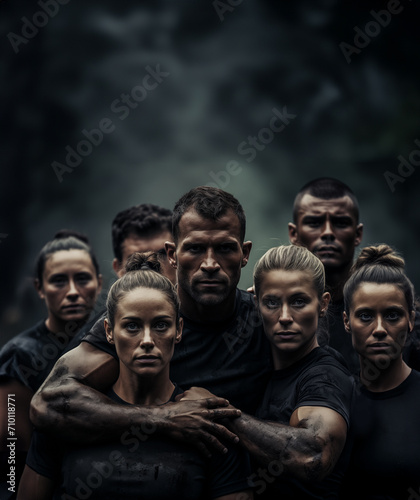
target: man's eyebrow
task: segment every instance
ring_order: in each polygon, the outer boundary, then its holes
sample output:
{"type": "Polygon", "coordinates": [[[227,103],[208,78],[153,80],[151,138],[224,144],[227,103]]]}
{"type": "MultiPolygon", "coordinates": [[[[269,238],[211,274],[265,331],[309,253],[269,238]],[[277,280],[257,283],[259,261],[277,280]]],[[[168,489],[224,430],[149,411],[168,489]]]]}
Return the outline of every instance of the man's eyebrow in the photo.
{"type": "Polygon", "coordinates": [[[306,214],[307,215],[303,215],[302,219],[305,220],[310,220],[315,219],[317,220],[326,218],[324,217],[326,216],[322,214],[318,215],[306,214]]]}

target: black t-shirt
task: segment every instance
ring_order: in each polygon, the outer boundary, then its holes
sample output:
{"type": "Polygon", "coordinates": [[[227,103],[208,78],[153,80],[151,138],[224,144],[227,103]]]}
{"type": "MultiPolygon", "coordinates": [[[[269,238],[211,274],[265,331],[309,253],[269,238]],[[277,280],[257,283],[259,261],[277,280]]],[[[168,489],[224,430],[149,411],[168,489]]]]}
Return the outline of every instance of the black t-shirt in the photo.
{"type": "Polygon", "coordinates": [[[358,384],[358,389],[355,394],[355,401],[352,405],[350,435],[353,442],[349,468],[345,476],[341,498],[345,500],[404,500],[420,498],[420,373],[413,370],[407,379],[396,388],[383,392],[372,392],[358,384]]]}
{"type": "Polygon", "coordinates": [[[345,330],[343,317],[344,305],[344,301],[338,301],[336,302],[331,302],[328,308],[327,314],[328,334],[329,334],[328,345],[334,349],[342,355],[346,363],[349,370],[352,374],[358,374],[360,370],[359,357],[352,344],[351,334],[345,330]]]}
{"type": "MultiPolygon", "coordinates": [[[[226,455],[214,454],[212,459],[205,458],[192,446],[156,436],[153,429],[146,425],[141,427],[133,426],[122,433],[120,440],[104,444],[79,447],[72,447],[63,443],[59,446],[44,434],[35,432],[27,458],[27,465],[40,474],[54,480],[59,479],[53,500],[68,498],[88,498],[92,500],[136,500],[140,498],[151,500],[187,500],[210,499],[249,489],[247,477],[250,473],[249,459],[246,454],[232,446],[226,455]]],[[[119,403],[128,405],[110,389],[107,396],[119,403]]],[[[169,401],[174,401],[176,395],[184,392],[176,387],[169,401]]]]}
{"type": "Polygon", "coordinates": [[[45,324],[45,320],[42,320],[33,327],[19,334],[4,345],[0,352],[0,382],[9,379],[15,379],[35,392],[41,385],[53,367],[56,361],[61,355],[69,343],[75,330],[71,330],[71,324],[69,329],[69,333],[63,332],[55,334],[48,330],[45,324]]]}
{"type": "MultiPolygon", "coordinates": [[[[262,403],[257,412],[257,418],[289,425],[290,417],[297,408],[304,406],[321,406],[329,408],[339,413],[349,426],[349,417],[351,401],[354,388],[354,380],[345,366],[338,359],[323,348],[318,347],[292,366],[285,369],[274,371],[265,393],[262,403]]],[[[270,482],[266,482],[264,486],[256,481],[256,498],[272,499],[277,498],[284,500],[293,499],[316,499],[337,498],[339,485],[347,465],[349,448],[347,443],[334,470],[328,477],[322,481],[305,484],[284,475],[276,474],[273,469],[270,482]]]]}
{"type": "Polygon", "coordinates": [[[102,324],[103,328],[103,322],[106,315],[106,309],[103,309],[95,313],[94,317],[79,330],[73,337],[70,341],[67,346],[63,351],[63,355],[64,354],[78,346],[85,336],[89,333],[91,329],[102,324]]]}
{"type": "MultiPolygon", "coordinates": [[[[184,322],[183,335],[180,343],[176,344],[170,367],[170,376],[172,380],[185,389],[195,386],[205,388],[218,396],[227,398],[235,406],[249,414],[254,414],[263,394],[272,368],[271,353],[268,341],[264,333],[262,323],[255,306],[252,294],[237,289],[235,310],[231,319],[226,322],[196,323],[183,316],[184,322]]],[[[94,326],[83,340],[110,354],[117,358],[115,347],[107,342],[102,317],[94,326]]]]}

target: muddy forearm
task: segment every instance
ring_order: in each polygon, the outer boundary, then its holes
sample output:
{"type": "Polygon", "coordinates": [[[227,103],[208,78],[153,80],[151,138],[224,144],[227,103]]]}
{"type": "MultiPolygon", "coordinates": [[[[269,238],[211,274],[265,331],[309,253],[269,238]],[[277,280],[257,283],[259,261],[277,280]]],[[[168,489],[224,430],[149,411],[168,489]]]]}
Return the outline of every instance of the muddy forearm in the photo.
{"type": "Polygon", "coordinates": [[[240,442],[259,463],[265,467],[275,463],[278,470],[303,481],[308,481],[322,477],[322,446],[316,436],[309,429],[297,428],[277,423],[259,420],[243,413],[241,417],[229,423],[229,428],[240,437],[240,442]]]}
{"type": "Polygon", "coordinates": [[[33,399],[31,407],[31,419],[38,429],[50,433],[67,441],[89,443],[119,438],[126,431],[145,434],[155,431],[161,422],[160,416],[164,414],[154,407],[123,406],[114,402],[99,391],[74,380],[70,379],[57,386],[47,387],[36,393],[33,399]]]}

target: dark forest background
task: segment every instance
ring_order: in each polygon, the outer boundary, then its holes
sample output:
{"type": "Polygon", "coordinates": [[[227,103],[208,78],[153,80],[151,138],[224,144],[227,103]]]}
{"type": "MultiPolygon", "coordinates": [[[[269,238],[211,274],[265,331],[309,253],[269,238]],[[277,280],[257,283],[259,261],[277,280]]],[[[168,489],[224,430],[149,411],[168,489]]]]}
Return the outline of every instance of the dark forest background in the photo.
{"type": "Polygon", "coordinates": [[[215,182],[241,200],[247,215],[247,238],[254,242],[251,261],[243,271],[240,287],[249,286],[254,262],[271,246],[288,242],[287,229],[295,192],[310,179],[321,176],[334,176],[349,184],[358,196],[365,229],[363,245],[388,242],[404,255],[409,275],[418,290],[420,283],[417,249],[420,245],[418,200],[420,181],[420,154],[420,150],[419,2],[409,1],[355,2],[331,0],[296,0],[291,3],[271,0],[178,0],[130,1],[12,1],[0,0],[1,90],[0,252],[1,256],[0,344],[44,316],[44,308],[32,286],[33,262],[39,250],[62,227],[86,232],[99,259],[106,290],[114,278],[112,273],[111,222],[117,211],[145,201],[172,208],[176,200],[193,186],[215,182]],[[53,162],[65,163],[66,147],[76,148],[85,137],[82,131],[96,129],[104,118],[111,132],[70,172],[63,172],[61,182],[52,167],[53,162]],[[273,116],[273,108],[295,116],[279,133],[264,132],[273,116]],[[143,94],[141,88],[150,69],[166,73],[157,86],[143,94]],[[252,155],[241,143],[258,134],[267,143],[252,155]],[[121,107],[121,96],[134,92],[140,102],[127,113],[121,107]],[[402,157],[411,161],[413,166],[404,166],[404,176],[398,170],[402,157]],[[344,57],[343,41],[358,50],[344,57]],[[386,180],[386,171],[401,177],[393,184],[386,180]]]}

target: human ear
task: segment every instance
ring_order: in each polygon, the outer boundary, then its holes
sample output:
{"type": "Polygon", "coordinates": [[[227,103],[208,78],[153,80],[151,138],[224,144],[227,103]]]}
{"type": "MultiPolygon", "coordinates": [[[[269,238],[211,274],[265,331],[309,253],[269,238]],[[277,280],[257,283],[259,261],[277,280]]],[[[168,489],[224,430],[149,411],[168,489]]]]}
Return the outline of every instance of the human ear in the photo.
{"type": "Polygon", "coordinates": [[[409,324],[409,332],[413,332],[412,331],[414,327],[415,321],[415,315],[416,317],[415,311],[411,311],[410,315],[409,324]]]}
{"type": "Polygon", "coordinates": [[[98,283],[97,290],[98,295],[101,291],[103,282],[103,278],[101,274],[100,273],[97,277],[97,278],[98,283]]]}
{"type": "Polygon", "coordinates": [[[329,292],[324,292],[321,298],[320,305],[320,317],[322,317],[326,314],[330,300],[331,300],[331,296],[329,292]]]}
{"type": "Polygon", "coordinates": [[[363,224],[361,223],[359,223],[356,229],[356,235],[355,242],[355,246],[357,246],[361,243],[363,235],[363,224]]]}
{"type": "Polygon", "coordinates": [[[349,318],[346,312],[344,310],[343,315],[344,326],[347,333],[351,334],[351,330],[349,318]]]}
{"type": "Polygon", "coordinates": [[[176,244],[172,242],[165,242],[165,248],[170,265],[175,269],[177,269],[176,254],[176,244]]]}
{"type": "Polygon", "coordinates": [[[248,262],[250,253],[252,246],[252,242],[250,241],[248,241],[243,243],[242,248],[243,257],[242,258],[241,267],[244,267],[248,262]]]}
{"type": "Polygon", "coordinates": [[[111,327],[109,323],[107,318],[105,318],[104,321],[104,326],[106,334],[107,341],[111,344],[114,344],[113,336],[113,332],[111,327]]]}
{"type": "Polygon", "coordinates": [[[296,225],[292,223],[288,223],[288,227],[289,239],[292,244],[297,244],[298,242],[298,236],[297,229],[296,225]]]}
{"type": "Polygon", "coordinates": [[[34,282],[34,286],[40,298],[43,299],[45,298],[45,296],[43,292],[42,286],[39,279],[35,279],[34,282]]]}
{"type": "Polygon", "coordinates": [[[118,277],[121,277],[123,273],[122,264],[117,258],[114,258],[112,264],[113,269],[115,273],[118,277]]]}
{"type": "Polygon", "coordinates": [[[183,322],[183,318],[180,318],[175,338],[175,343],[179,343],[180,342],[182,338],[183,322]]]}

